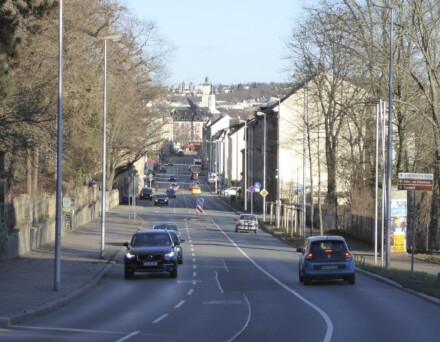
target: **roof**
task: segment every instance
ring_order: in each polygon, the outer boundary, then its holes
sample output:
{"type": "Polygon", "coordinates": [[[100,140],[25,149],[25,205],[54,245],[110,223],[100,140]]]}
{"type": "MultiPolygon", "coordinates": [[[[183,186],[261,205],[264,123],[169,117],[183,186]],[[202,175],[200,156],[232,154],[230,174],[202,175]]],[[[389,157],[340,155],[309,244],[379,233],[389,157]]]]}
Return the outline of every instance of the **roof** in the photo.
{"type": "Polygon", "coordinates": [[[345,241],[345,239],[341,236],[333,236],[329,235],[331,236],[318,236],[308,237],[307,239],[312,242],[317,241],[328,240],[332,240],[345,241]]]}

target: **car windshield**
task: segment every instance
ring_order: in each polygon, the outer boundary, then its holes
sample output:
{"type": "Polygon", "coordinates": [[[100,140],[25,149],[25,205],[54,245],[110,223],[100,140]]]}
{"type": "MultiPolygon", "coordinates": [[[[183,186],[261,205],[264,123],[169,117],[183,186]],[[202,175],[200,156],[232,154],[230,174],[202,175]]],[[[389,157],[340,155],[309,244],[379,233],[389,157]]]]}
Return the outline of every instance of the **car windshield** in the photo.
{"type": "Polygon", "coordinates": [[[175,231],[173,229],[172,231],[171,229],[170,234],[175,245],[176,244],[180,244],[179,238],[178,237],[175,231]]]}
{"type": "Polygon", "coordinates": [[[150,247],[169,246],[172,244],[171,243],[169,235],[165,233],[161,234],[135,234],[132,241],[131,245],[135,247],[150,247]]]}
{"type": "Polygon", "coordinates": [[[160,194],[162,195],[157,195],[156,198],[161,199],[165,199],[166,197],[166,195],[164,195],[160,194]]]}
{"type": "Polygon", "coordinates": [[[141,191],[146,194],[152,193],[152,189],[150,188],[146,188],[141,191]]]}
{"type": "Polygon", "coordinates": [[[345,253],[348,251],[344,242],[340,240],[322,240],[320,241],[313,241],[310,247],[310,251],[313,255],[313,259],[316,261],[336,261],[340,259],[345,261],[345,253]],[[332,255],[333,257],[329,259],[329,255],[332,255]]]}
{"type": "Polygon", "coordinates": [[[256,221],[256,217],[253,215],[240,215],[240,220],[249,220],[256,221]]]}

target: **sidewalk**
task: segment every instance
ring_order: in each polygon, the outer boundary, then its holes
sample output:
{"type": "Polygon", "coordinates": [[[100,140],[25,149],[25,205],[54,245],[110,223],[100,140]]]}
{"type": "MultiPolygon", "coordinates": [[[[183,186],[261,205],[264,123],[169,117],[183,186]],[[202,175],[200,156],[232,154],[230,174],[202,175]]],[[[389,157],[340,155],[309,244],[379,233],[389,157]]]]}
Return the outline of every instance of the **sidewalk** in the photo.
{"type": "Polygon", "coordinates": [[[113,266],[118,255],[126,249],[121,244],[129,240],[133,231],[138,227],[129,221],[129,207],[123,206],[118,206],[106,214],[105,258],[101,259],[101,222],[100,218],[94,220],[75,231],[64,234],[61,239],[61,278],[59,291],[54,291],[55,267],[55,251],[54,242],[43,246],[21,256],[0,263],[0,327],[19,321],[24,318],[61,306],[85,291],[96,285],[109,268],[113,266]]]}

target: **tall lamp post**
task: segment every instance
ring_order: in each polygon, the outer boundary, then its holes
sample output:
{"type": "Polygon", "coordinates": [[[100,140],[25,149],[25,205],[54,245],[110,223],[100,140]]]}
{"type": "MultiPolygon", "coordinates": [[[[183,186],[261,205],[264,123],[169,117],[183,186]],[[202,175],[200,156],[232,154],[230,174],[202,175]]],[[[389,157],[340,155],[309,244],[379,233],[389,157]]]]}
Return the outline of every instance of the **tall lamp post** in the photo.
{"type": "Polygon", "coordinates": [[[102,147],[103,145],[102,158],[102,184],[101,207],[101,258],[105,258],[105,224],[106,202],[106,125],[106,99],[107,77],[107,41],[111,40],[115,41],[121,39],[122,35],[120,33],[115,35],[111,35],[100,38],[100,39],[104,40],[104,78],[103,101],[103,140],[102,147]]]}
{"type": "Polygon", "coordinates": [[[373,3],[373,6],[378,7],[384,9],[390,9],[390,37],[389,60],[389,91],[388,130],[388,151],[387,174],[387,207],[386,214],[387,212],[386,223],[386,269],[390,269],[390,241],[391,219],[391,189],[392,167],[392,70],[393,48],[392,40],[393,28],[393,6],[388,2],[377,1],[373,3]]]}
{"type": "Polygon", "coordinates": [[[54,277],[54,291],[60,291],[61,266],[61,233],[62,189],[62,115],[62,111],[63,107],[62,102],[62,95],[63,91],[62,84],[62,66],[63,34],[63,2],[60,0],[59,7],[59,59],[58,63],[59,67],[58,80],[58,110],[57,155],[57,170],[56,193],[56,221],[55,244],[55,254],[54,277]]]}

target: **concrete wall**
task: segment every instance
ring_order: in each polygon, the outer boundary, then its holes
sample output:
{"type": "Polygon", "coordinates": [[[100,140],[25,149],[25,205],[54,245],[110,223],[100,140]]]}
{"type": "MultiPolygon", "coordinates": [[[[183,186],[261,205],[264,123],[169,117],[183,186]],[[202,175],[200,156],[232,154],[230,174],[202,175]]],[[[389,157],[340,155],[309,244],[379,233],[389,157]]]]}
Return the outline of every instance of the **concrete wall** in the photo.
{"type": "MultiPolygon", "coordinates": [[[[12,209],[15,213],[15,219],[9,222],[15,222],[14,228],[9,228],[6,234],[0,235],[0,261],[6,260],[27,253],[33,249],[55,240],[55,220],[56,210],[50,208],[54,206],[53,199],[54,196],[48,196],[35,200],[31,199],[26,195],[22,195],[23,197],[14,201],[12,209]],[[34,202],[38,205],[33,207],[34,202]]],[[[95,189],[91,189],[92,195],[87,195],[85,191],[81,197],[93,200],[89,203],[84,203],[84,205],[78,208],[63,208],[63,213],[61,217],[61,234],[77,229],[100,216],[100,202],[96,200],[97,193],[95,189]]],[[[106,194],[106,208],[109,210],[119,205],[119,190],[112,190],[106,194]]]]}

